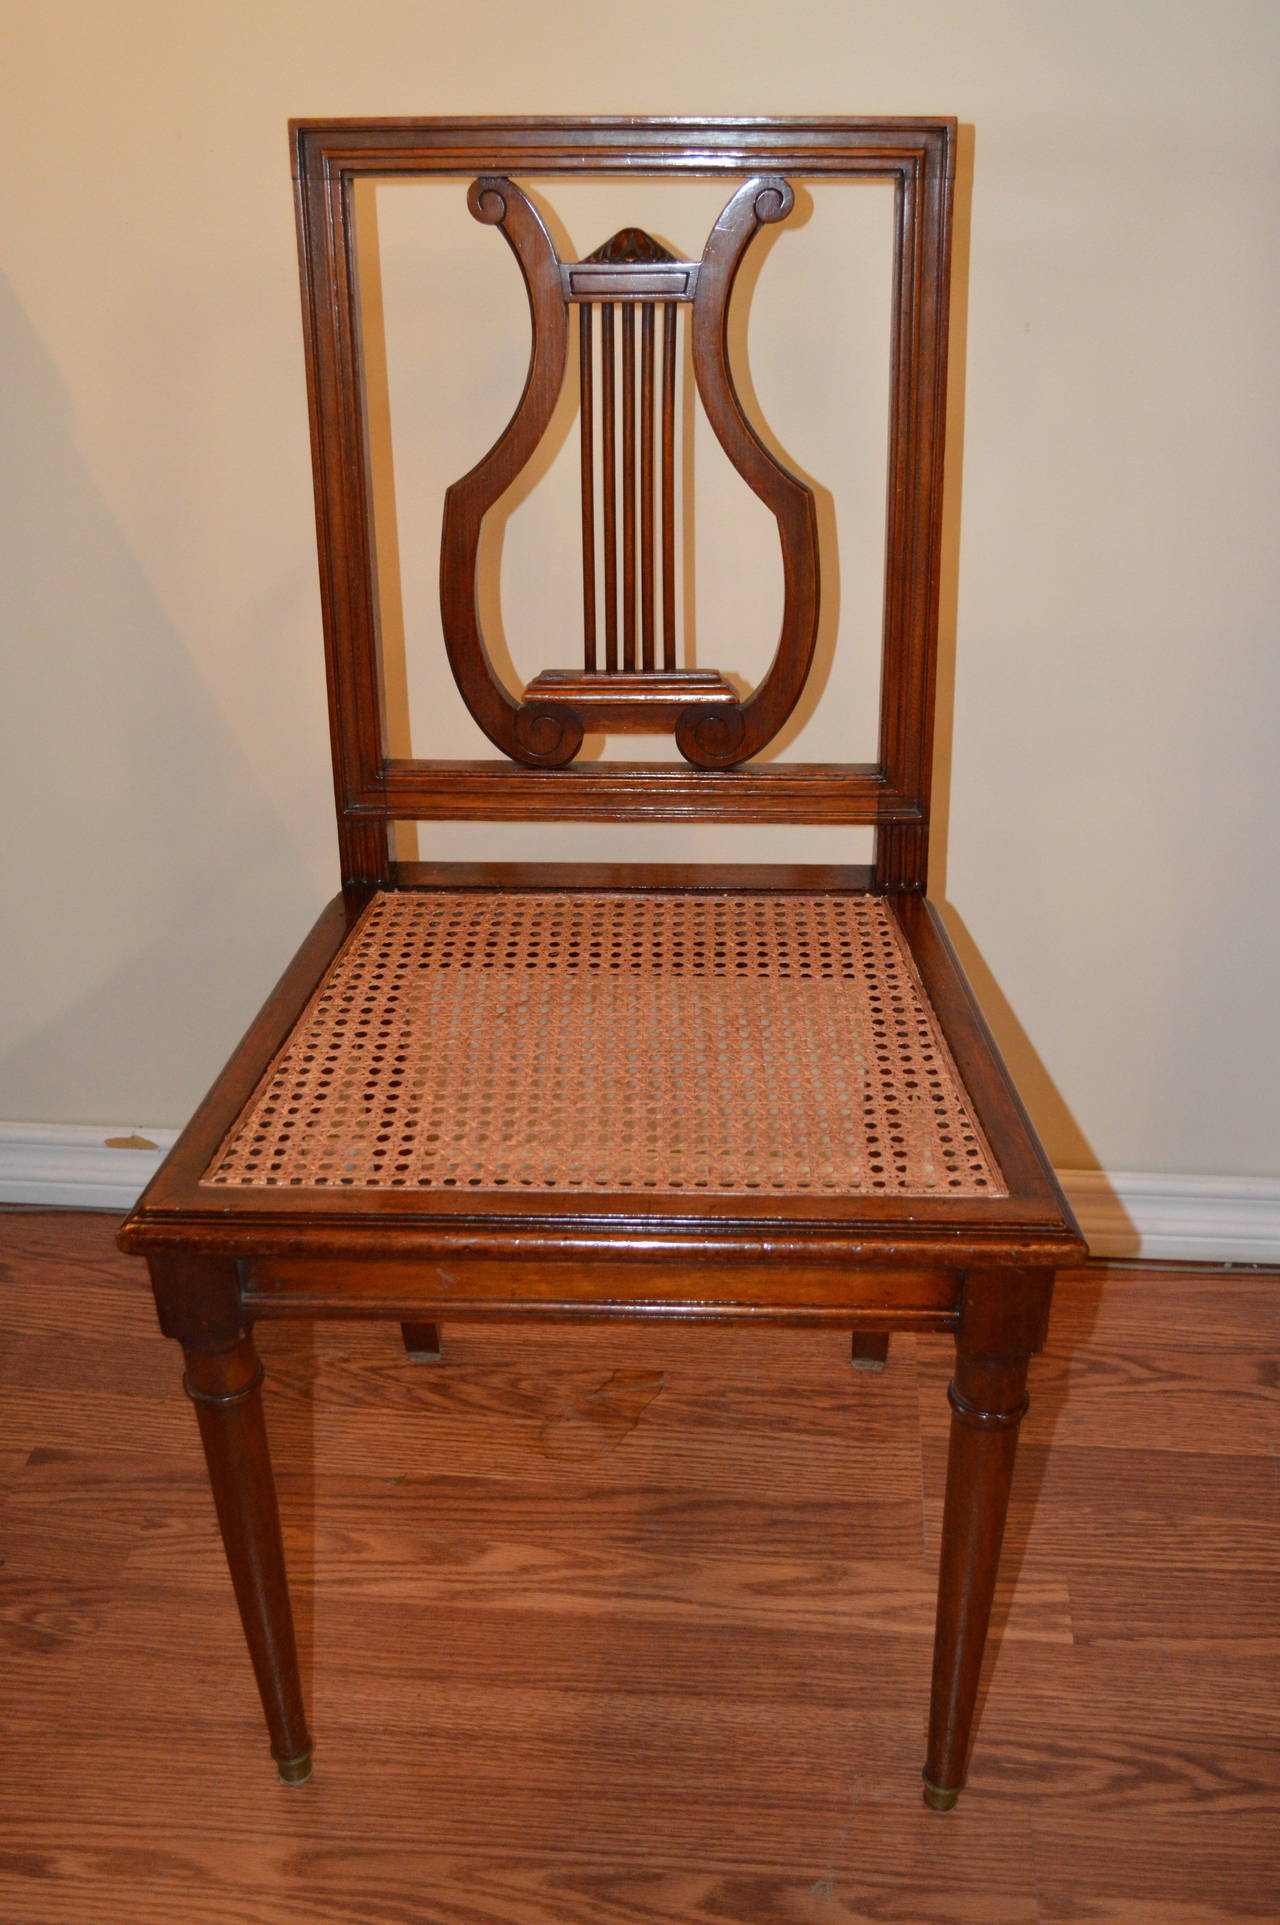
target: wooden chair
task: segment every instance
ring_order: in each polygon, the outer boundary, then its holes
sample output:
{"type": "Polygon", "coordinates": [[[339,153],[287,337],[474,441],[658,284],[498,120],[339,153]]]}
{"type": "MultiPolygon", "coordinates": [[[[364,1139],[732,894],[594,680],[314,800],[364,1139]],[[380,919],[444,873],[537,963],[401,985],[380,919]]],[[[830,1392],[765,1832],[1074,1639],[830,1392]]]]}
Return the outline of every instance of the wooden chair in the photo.
{"type": "Polygon", "coordinates": [[[818,1324],[852,1332],[854,1362],[876,1367],[893,1329],[952,1331],[957,1351],[924,1797],[942,1811],[961,1790],[1030,1355],[1042,1344],[1055,1269],[1082,1256],[1081,1240],[928,900],[926,886],[954,124],[924,120],[302,121],[293,130],[342,885],[121,1233],[122,1247],[147,1257],[162,1329],[182,1344],[223,1537],[280,1776],[300,1784],[312,1770],[252,1331],[259,1317],[398,1320],[411,1353],[435,1355],[448,1318],[621,1318],[818,1324]],[[529,380],[509,428],[445,499],[440,594],[448,656],[466,707],[504,759],[434,762],[389,756],[382,708],[353,238],[354,184],[381,176],[448,177],[513,249],[527,287],[534,336],[529,380]],[[889,179],[896,191],[885,613],[879,759],[875,764],[791,764],[758,759],[796,706],[812,661],[820,600],[813,493],[769,452],[740,407],[726,347],[726,300],[759,226],[786,219],[803,176],[889,179]],[[687,327],[699,399],[730,462],[776,519],[785,592],[773,666],[746,698],[717,671],[679,665],[674,629],[673,396],[687,327]],[[477,611],[476,558],[484,518],[536,450],[562,389],[572,330],[578,330],[584,575],[581,654],[513,692],[491,666],[477,611]],[[874,824],[874,866],[690,867],[403,863],[390,855],[394,821],[464,817],[487,820],[874,824]],[[557,176],[720,177],[727,202],[699,259],[683,259],[631,228],[578,262],[562,262],[522,178],[553,197],[557,176]],[[680,762],[577,762],[585,731],[672,732],[680,762]]]}

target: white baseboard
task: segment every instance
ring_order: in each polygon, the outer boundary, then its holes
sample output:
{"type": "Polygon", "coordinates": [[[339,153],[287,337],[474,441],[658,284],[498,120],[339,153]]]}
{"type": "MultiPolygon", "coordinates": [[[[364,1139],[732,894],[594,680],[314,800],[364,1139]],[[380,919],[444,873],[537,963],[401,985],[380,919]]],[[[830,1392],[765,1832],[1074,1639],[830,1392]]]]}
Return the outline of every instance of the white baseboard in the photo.
{"type": "Polygon", "coordinates": [[[0,1123],[0,1203],[125,1211],[131,1207],[177,1137],[177,1130],[98,1126],[0,1123]],[[136,1147],[110,1147],[111,1141],[134,1140],[136,1147]]]}
{"type": "MultiPolygon", "coordinates": [[[[1280,1263],[1280,1180],[1062,1170],[1060,1179],[1094,1255],[1203,1262],[1280,1263]]],[[[178,1135],[173,1129],[0,1123],[0,1203],[123,1210],[130,1208],[178,1135]],[[137,1147],[111,1147],[121,1139],[134,1139],[137,1147]]]]}
{"type": "Polygon", "coordinates": [[[1061,1171],[1057,1173],[1094,1256],[1220,1263],[1280,1263],[1280,1179],[1237,1178],[1118,1172],[1061,1171]]]}

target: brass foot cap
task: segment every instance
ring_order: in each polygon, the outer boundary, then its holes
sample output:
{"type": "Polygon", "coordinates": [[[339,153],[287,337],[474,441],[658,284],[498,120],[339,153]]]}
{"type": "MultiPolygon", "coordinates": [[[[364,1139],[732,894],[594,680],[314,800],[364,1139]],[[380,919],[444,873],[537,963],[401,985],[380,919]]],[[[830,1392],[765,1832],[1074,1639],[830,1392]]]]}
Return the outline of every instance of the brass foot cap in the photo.
{"type": "Polygon", "coordinates": [[[313,1747],[309,1747],[297,1757],[289,1759],[275,1758],[281,1783],[291,1786],[297,1786],[305,1783],[312,1776],[313,1764],[313,1747]]]}
{"type": "Polygon", "coordinates": [[[923,1799],[930,1809],[941,1812],[950,1811],[956,1804],[961,1791],[959,1786],[948,1789],[936,1786],[926,1778],[924,1782],[923,1799]]]}

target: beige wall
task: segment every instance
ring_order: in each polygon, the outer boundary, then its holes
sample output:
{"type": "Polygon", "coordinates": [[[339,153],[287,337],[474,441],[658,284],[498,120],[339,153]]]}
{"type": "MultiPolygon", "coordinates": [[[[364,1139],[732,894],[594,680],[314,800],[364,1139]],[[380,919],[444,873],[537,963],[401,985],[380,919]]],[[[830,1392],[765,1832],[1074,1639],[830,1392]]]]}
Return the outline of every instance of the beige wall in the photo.
{"type": "Polygon", "coordinates": [[[951,804],[939,881],[980,991],[1060,1164],[1175,1172],[1280,1175],[1275,1032],[1276,410],[1276,79],[1280,16],[1273,5],[925,1],[893,9],[801,0],[787,8],[661,1],[634,14],[584,7],[263,0],[252,6],[81,2],[15,11],[6,30],[4,355],[10,499],[3,513],[7,815],[1,1114],[15,1120],[174,1124],[182,1119],[334,882],[308,457],[284,120],[291,114],[482,112],[953,112],[973,128],[966,290],[955,343],[961,371],[948,632],[954,655],[951,804]]]}

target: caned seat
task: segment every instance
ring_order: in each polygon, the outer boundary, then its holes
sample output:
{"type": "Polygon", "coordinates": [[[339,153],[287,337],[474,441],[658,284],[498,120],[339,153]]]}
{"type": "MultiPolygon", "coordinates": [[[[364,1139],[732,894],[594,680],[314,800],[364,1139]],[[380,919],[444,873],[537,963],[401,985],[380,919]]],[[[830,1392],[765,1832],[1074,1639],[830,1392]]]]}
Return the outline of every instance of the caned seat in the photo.
{"type": "MultiPolygon", "coordinates": [[[[441,1329],[456,1318],[629,1318],[752,1323],[804,1323],[850,1335],[855,1365],[880,1367],[893,1330],[946,1330],[957,1342],[924,1797],[938,1811],[954,1805],[963,1781],[1029,1360],[1042,1343],[1055,1270],[1084,1253],[1078,1233],[927,896],[954,124],[929,120],[662,121],[303,121],[293,129],[341,886],[120,1234],[148,1262],[162,1329],[181,1342],[237,1600],[281,1778],[301,1785],[312,1769],[252,1329],[259,1318],[378,1317],[399,1324],[411,1356],[441,1356],[441,1329]],[[501,234],[523,280],[533,334],[528,380],[506,430],[444,493],[439,523],[442,649],[467,714],[498,756],[420,759],[396,753],[386,708],[358,265],[359,185],[388,176],[447,182],[476,222],[501,234]],[[798,184],[866,178],[894,185],[885,586],[877,758],[870,762],[788,761],[779,743],[809,684],[821,625],[823,564],[815,490],[779,456],[736,387],[729,310],[739,269],[763,229],[802,219],[798,184]],[[691,502],[677,471],[694,407],[775,527],[782,610],[774,655],[755,683],[689,649],[680,572],[691,502]],[[565,543],[581,565],[580,600],[558,612],[567,650],[519,687],[488,640],[485,523],[534,458],[564,397],[577,405],[579,506],[565,543]],[[503,861],[503,825],[516,821],[864,825],[874,830],[874,860],[744,866],[503,861]],[[723,208],[699,253],[627,224],[575,260],[553,241],[556,182],[586,176],[622,183],[712,177],[723,208]],[[492,861],[397,860],[393,826],[462,818],[490,823],[492,861]],[[602,759],[592,744],[616,732],[671,738],[664,761],[602,759]]],[[[798,352],[815,352],[797,311],[798,352]]]]}
{"type": "Polygon", "coordinates": [[[1007,1193],[896,922],[884,898],[854,895],[460,892],[378,893],[364,911],[263,1080],[200,1181],[213,1189],[350,1188],[372,1191],[516,1191],[652,1198],[659,1193],[823,1201],[833,1197],[1001,1197],[1007,1193]]]}

